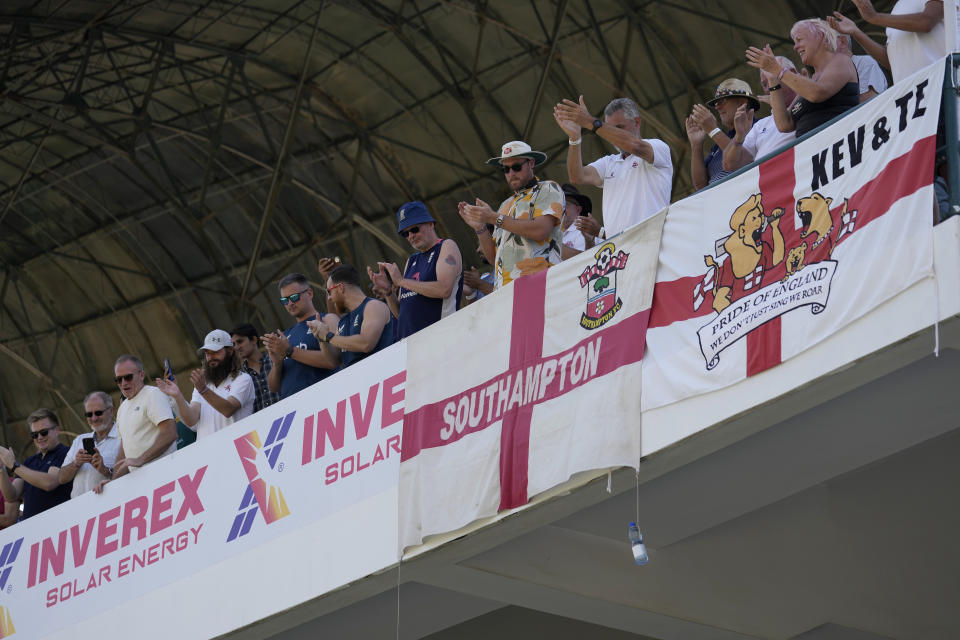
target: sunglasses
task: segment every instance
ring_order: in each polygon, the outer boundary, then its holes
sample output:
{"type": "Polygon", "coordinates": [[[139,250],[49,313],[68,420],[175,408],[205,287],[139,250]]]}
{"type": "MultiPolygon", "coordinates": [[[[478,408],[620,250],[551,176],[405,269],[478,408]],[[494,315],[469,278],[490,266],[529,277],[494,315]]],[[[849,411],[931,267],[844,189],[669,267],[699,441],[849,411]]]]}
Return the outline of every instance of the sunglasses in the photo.
{"type": "Polygon", "coordinates": [[[412,226],[400,232],[400,235],[405,238],[409,236],[407,235],[418,233],[421,227],[418,226],[412,226]]]}
{"type": "Polygon", "coordinates": [[[120,376],[115,376],[114,380],[117,385],[119,385],[123,382],[129,382],[133,380],[135,374],[131,373],[120,376]]]}
{"type": "Polygon", "coordinates": [[[31,437],[34,441],[40,437],[46,437],[52,429],[44,429],[37,431],[31,431],[31,437]]]}
{"type": "Polygon", "coordinates": [[[295,303],[299,301],[305,292],[309,291],[309,288],[301,291],[297,293],[292,294],[289,296],[280,297],[280,301],[282,306],[286,306],[290,303],[295,303]]]}
{"type": "Polygon", "coordinates": [[[102,416],[105,412],[105,410],[96,410],[98,411],[89,412],[85,412],[85,417],[89,419],[95,416],[98,417],[102,416]]]}
{"type": "Polygon", "coordinates": [[[337,283],[339,284],[334,284],[333,286],[326,288],[326,291],[327,295],[331,294],[332,292],[338,288],[343,286],[344,283],[337,283]]]}
{"type": "Polygon", "coordinates": [[[525,161],[524,163],[512,165],[502,165],[501,169],[504,174],[507,174],[512,171],[520,173],[526,165],[525,161]]]}

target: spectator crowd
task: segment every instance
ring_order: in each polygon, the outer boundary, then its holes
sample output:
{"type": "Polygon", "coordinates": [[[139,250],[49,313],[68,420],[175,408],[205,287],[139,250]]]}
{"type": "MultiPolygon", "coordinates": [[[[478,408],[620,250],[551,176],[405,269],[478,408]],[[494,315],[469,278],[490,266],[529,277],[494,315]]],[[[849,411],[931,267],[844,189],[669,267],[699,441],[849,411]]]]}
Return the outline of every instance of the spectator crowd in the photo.
{"type": "MultiPolygon", "coordinates": [[[[458,203],[459,216],[476,234],[476,252],[490,272],[467,269],[456,241],[440,237],[436,221],[422,201],[407,202],[397,210],[398,231],[412,250],[402,269],[392,261],[366,266],[366,283],[357,269],[332,257],[318,261],[326,312],[318,311],[315,288],[305,274],[289,273],[278,282],[278,301],[294,322],[287,330],[261,333],[250,323],[210,331],[197,351],[202,365],[189,373],[189,400],[171,370],[149,383],[142,360],[133,354],[120,355],[114,363],[114,379],[123,401],[116,408],[110,393],[94,389],[82,401],[90,432],[77,437],[69,447],[60,442],[60,421],[50,409],[37,409],[26,420],[37,453],[19,462],[12,449],[0,447],[2,506],[0,527],[10,526],[88,491],[102,492],[105,485],[176,450],[179,423],[202,439],[309,387],[457,311],[462,306],[505,287],[518,278],[548,269],[649,218],[669,204],[674,170],[669,147],[659,139],[643,137],[640,107],[630,98],[613,99],[597,118],[582,97],[561,100],[553,109],[554,122],[568,139],[566,185],[536,176],[548,156],[524,141],[509,141],[486,163],[501,170],[511,194],[495,208],[482,199],[458,203]],[[580,146],[587,132],[605,140],[617,150],[584,165],[580,146]],[[576,185],[602,188],[602,223],[594,216],[592,202],[576,185]]],[[[722,80],[711,98],[693,106],[685,122],[692,182],[698,190],[777,150],[887,89],[886,68],[895,82],[946,55],[942,0],[898,0],[890,14],[878,13],[869,0],[852,0],[863,22],[887,28],[886,44],[876,42],[842,13],[797,22],[790,31],[799,64],[764,47],[748,47],[745,62],[758,71],[759,96],[744,78],[722,80]],[[868,55],[853,55],[854,40],[868,55]],[[771,114],[758,118],[763,104],[769,105],[771,114]]],[[[945,157],[939,156],[936,182],[942,215],[947,214],[945,157]]]]}

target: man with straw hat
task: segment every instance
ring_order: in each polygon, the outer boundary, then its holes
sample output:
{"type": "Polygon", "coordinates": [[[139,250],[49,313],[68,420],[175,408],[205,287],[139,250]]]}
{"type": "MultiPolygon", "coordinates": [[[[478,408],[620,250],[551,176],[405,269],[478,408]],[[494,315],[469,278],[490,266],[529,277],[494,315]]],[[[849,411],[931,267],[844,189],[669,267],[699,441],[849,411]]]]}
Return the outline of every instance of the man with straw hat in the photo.
{"type": "Polygon", "coordinates": [[[495,266],[495,285],[498,289],[520,277],[541,271],[560,262],[561,233],[559,224],[564,212],[565,202],[563,191],[558,183],[548,180],[539,180],[534,173],[534,168],[543,164],[547,158],[545,153],[533,150],[524,141],[511,141],[502,146],[501,156],[488,159],[487,164],[500,167],[509,186],[514,193],[502,203],[496,212],[484,201],[477,199],[475,204],[459,203],[460,216],[476,231],[484,257],[495,266]],[[487,230],[486,224],[494,225],[493,233],[487,230]]]}
{"type": "Polygon", "coordinates": [[[738,108],[742,105],[748,105],[755,111],[759,110],[759,103],[748,83],[736,78],[727,78],[719,84],[713,98],[707,101],[707,105],[714,107],[720,115],[723,131],[718,125],[716,119],[707,107],[702,104],[694,105],[691,115],[686,119],[686,128],[691,147],[691,176],[694,187],[699,190],[731,173],[723,169],[722,162],[723,150],[731,143],[734,133],[734,118],[738,108]],[[708,138],[714,143],[705,159],[703,153],[703,146],[708,138]]]}

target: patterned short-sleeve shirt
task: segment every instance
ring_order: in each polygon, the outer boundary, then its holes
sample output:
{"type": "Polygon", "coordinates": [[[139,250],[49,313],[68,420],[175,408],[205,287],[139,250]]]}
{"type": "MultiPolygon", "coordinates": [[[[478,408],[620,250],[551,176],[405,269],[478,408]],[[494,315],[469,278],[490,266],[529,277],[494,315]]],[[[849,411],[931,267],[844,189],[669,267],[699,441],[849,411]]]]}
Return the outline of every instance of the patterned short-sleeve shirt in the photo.
{"type": "Polygon", "coordinates": [[[500,205],[498,213],[514,219],[533,220],[543,215],[554,215],[558,222],[545,242],[536,242],[500,228],[494,231],[493,238],[497,247],[495,268],[496,274],[495,285],[498,289],[521,276],[539,272],[560,263],[561,259],[560,253],[562,234],[559,222],[562,218],[565,206],[565,197],[560,185],[554,181],[544,180],[522,190],[507,199],[500,205]]]}

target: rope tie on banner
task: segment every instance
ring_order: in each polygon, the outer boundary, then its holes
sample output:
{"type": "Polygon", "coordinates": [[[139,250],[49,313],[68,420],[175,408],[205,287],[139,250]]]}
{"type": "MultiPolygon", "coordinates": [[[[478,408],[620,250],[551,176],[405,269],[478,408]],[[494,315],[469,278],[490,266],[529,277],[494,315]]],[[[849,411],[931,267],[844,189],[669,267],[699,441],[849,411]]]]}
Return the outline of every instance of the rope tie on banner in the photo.
{"type": "Polygon", "coordinates": [[[635,522],[639,522],[640,519],[639,514],[639,490],[640,486],[639,477],[639,469],[636,473],[636,488],[635,492],[636,498],[636,518],[635,522]]]}
{"type": "Polygon", "coordinates": [[[933,292],[935,300],[933,305],[935,316],[933,325],[934,327],[934,356],[939,358],[939,328],[940,306],[939,281],[936,268],[935,251],[935,237],[933,232],[931,232],[931,256],[933,256],[932,262],[933,292]]]}
{"type": "Polygon", "coordinates": [[[400,576],[402,561],[402,553],[397,568],[397,586],[396,588],[397,592],[396,615],[396,640],[400,640],[400,576]]]}

